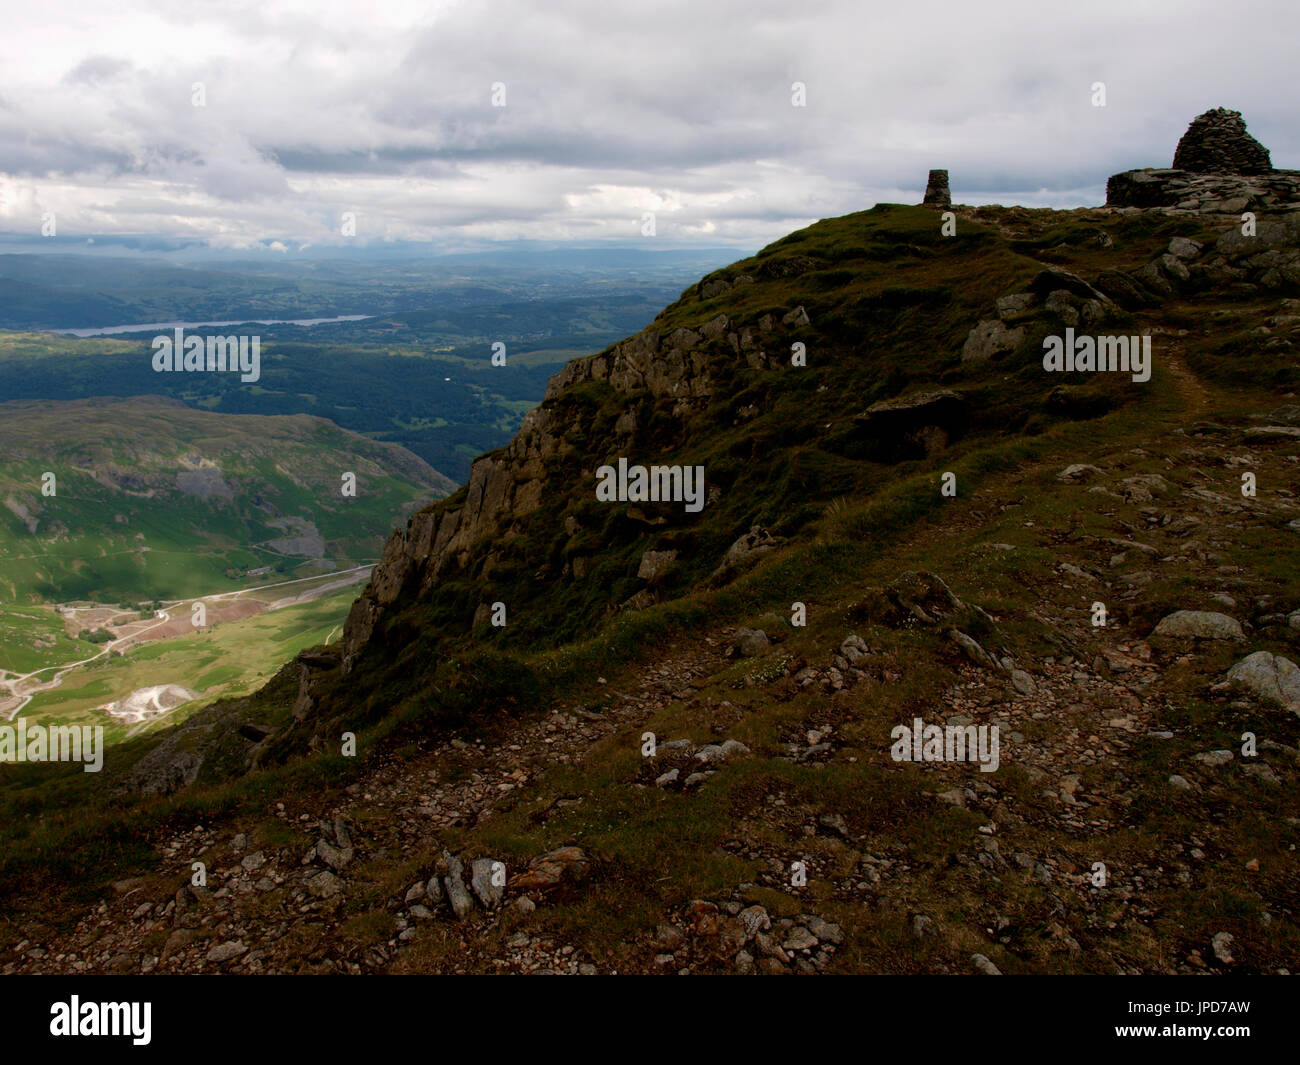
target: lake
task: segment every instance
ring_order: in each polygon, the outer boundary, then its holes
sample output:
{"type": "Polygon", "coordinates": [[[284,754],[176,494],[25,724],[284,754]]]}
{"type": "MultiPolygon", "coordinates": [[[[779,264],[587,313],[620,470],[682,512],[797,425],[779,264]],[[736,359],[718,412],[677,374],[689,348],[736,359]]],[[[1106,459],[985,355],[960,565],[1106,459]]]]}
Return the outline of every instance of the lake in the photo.
{"type": "Polygon", "coordinates": [[[363,320],[374,316],[368,315],[348,315],[329,318],[317,318],[286,320],[277,319],[265,320],[250,319],[230,321],[183,322],[177,321],[85,328],[52,329],[44,331],[81,337],[100,336],[127,333],[171,331],[176,328],[189,329],[224,327],[250,324],[263,325],[288,324],[306,326],[363,320]]]}

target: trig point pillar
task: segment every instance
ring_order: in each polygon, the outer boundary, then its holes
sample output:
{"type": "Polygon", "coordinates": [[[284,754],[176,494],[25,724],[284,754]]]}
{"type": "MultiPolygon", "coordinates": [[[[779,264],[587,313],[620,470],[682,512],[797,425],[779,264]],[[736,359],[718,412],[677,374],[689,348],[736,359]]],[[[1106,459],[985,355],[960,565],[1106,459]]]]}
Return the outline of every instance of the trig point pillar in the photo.
{"type": "Polygon", "coordinates": [[[923,205],[950,206],[951,202],[948,171],[944,169],[931,169],[929,173],[928,181],[923,201],[923,205]]]}

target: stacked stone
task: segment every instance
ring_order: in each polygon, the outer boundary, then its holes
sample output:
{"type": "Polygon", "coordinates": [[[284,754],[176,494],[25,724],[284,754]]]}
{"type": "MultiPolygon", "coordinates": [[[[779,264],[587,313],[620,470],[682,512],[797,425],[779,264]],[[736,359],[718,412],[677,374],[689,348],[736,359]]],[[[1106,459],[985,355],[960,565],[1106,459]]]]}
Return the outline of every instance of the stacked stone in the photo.
{"type": "Polygon", "coordinates": [[[951,202],[948,171],[944,169],[931,169],[929,173],[927,186],[923,200],[923,205],[950,206],[951,202]]]}
{"type": "Polygon", "coordinates": [[[1227,174],[1250,175],[1269,173],[1273,169],[1269,151],[1248,134],[1241,113],[1223,108],[1216,108],[1200,115],[1194,119],[1179,142],[1172,165],[1174,169],[1206,174],[1227,174]]]}
{"type": "Polygon", "coordinates": [[[1143,209],[1158,208],[1196,213],[1235,214],[1245,211],[1300,210],[1300,171],[1273,169],[1269,151],[1247,133],[1241,113],[1218,107],[1195,118],[1177,146],[1173,168],[1133,170],[1111,176],[1107,184],[1107,206],[1143,209]]]}

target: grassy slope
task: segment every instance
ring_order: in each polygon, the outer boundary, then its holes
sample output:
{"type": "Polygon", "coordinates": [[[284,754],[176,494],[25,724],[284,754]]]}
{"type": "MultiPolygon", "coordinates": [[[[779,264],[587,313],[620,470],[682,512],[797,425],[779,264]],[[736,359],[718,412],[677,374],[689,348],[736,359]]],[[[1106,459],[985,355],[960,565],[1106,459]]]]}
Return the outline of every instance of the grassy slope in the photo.
{"type": "Polygon", "coordinates": [[[86,598],[134,602],[213,592],[248,582],[225,573],[272,565],[289,571],[312,556],[288,557],[272,542],[293,534],[271,524],[279,515],[312,521],[326,542],[323,556],[337,561],[364,560],[395,520],[409,507],[446,489],[450,484],[409,453],[368,440],[311,417],[224,416],[142,397],[134,400],[8,403],[0,416],[0,445],[6,456],[0,483],[0,595],[17,603],[86,598]],[[228,487],[231,497],[205,498],[180,486],[180,474],[214,464],[228,487]],[[357,474],[357,497],[341,496],[341,473],[357,474]],[[41,493],[44,473],[56,474],[56,495],[41,493]],[[21,512],[37,522],[33,532],[21,512]]]}

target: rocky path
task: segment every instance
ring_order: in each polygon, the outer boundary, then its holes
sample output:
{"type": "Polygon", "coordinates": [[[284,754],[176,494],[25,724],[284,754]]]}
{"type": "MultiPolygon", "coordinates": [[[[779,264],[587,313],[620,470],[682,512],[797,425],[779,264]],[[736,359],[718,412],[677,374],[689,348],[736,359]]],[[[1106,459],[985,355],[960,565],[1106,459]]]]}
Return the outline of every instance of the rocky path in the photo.
{"type": "MultiPolygon", "coordinates": [[[[87,914],[69,935],[21,941],[2,972],[196,972],[230,970],[249,972],[335,971],[355,973],[385,969],[414,936],[418,924],[433,917],[432,905],[460,906],[467,934],[484,923],[506,894],[489,879],[464,877],[459,901],[444,887],[449,871],[445,859],[432,896],[425,878],[407,885],[391,903],[394,937],[355,956],[338,937],[350,914],[337,903],[350,889],[357,868],[368,863],[399,865],[401,855],[439,845],[442,830],[484,822],[504,798],[537,782],[553,766],[580,763],[586,750],[620,728],[635,728],[673,700],[692,695],[691,680],[715,670],[722,659],[723,641],[707,638],[673,650],[662,664],[647,666],[635,686],[611,692],[610,709],[600,713],[562,706],[544,717],[519,724],[495,747],[452,740],[409,758],[380,764],[360,783],[348,787],[348,800],[330,809],[319,809],[306,795],[275,803],[275,816],[289,829],[319,836],[312,848],[253,848],[247,835],[204,828],[155,841],[165,863],[160,876],[115,883],[115,899],[87,914]],[[207,886],[191,886],[192,862],[201,857],[207,866],[207,886]],[[454,782],[444,773],[449,757],[457,767],[454,782]],[[159,893],[160,883],[185,886],[159,893]]],[[[519,943],[497,969],[576,971],[583,964],[564,943],[549,952],[519,943]]],[[[506,870],[512,886],[529,883],[538,897],[548,889],[546,862],[525,870],[506,870]]],[[[580,851],[557,865],[555,881],[586,864],[580,851]]]]}
{"type": "Polygon", "coordinates": [[[1203,384],[1191,371],[1187,365],[1183,345],[1166,337],[1166,342],[1162,345],[1160,365],[1173,376],[1179,392],[1185,403],[1185,417],[1189,419],[1203,416],[1210,406],[1210,394],[1203,384]]]}

